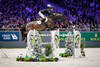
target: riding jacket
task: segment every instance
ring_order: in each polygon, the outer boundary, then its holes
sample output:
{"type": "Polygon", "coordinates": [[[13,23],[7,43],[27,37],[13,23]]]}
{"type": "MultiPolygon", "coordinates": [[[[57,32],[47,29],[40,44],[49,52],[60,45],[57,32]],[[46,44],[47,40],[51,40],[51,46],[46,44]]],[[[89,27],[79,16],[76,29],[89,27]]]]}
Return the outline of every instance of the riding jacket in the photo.
{"type": "Polygon", "coordinates": [[[50,9],[45,9],[40,11],[39,10],[39,14],[43,19],[47,18],[45,16],[45,14],[48,15],[48,16],[53,14],[51,10],[50,12],[50,9]]]}

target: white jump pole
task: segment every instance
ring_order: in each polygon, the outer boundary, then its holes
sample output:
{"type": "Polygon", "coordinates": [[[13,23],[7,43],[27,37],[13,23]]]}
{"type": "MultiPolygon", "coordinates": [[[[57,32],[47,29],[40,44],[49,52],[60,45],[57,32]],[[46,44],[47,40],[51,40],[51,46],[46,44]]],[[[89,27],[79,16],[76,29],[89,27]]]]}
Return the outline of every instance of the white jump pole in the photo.
{"type": "Polygon", "coordinates": [[[32,46],[30,42],[30,35],[31,35],[35,36],[36,34],[36,30],[34,29],[35,30],[30,30],[27,35],[27,48],[26,55],[31,56],[32,54],[32,50],[33,52],[32,46]]]}
{"type": "Polygon", "coordinates": [[[75,30],[75,27],[73,27],[74,38],[74,53],[73,57],[77,58],[82,56],[81,53],[80,47],[81,43],[81,36],[80,32],[75,30]],[[75,38],[75,37],[78,33],[79,37],[79,42],[80,43],[76,44],[75,38]],[[76,45],[77,45],[77,48],[75,48],[76,45]]]}
{"type": "Polygon", "coordinates": [[[57,43],[55,39],[56,39],[56,35],[59,36],[59,29],[58,29],[56,30],[51,31],[51,42],[53,50],[53,57],[58,57],[59,55],[55,52],[57,51],[57,47],[60,47],[58,46],[59,42],[57,43]]]}

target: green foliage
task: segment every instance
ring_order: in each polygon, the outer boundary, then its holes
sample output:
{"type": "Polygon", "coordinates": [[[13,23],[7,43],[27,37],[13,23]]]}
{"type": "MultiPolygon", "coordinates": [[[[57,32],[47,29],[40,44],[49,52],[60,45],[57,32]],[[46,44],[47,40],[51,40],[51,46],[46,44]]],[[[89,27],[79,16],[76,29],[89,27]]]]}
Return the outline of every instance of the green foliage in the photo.
{"type": "Polygon", "coordinates": [[[72,56],[70,52],[69,52],[66,57],[68,57],[72,56]]]}
{"type": "Polygon", "coordinates": [[[64,57],[67,55],[64,53],[60,53],[59,56],[64,57]]]}
{"type": "Polygon", "coordinates": [[[48,56],[52,53],[52,49],[51,45],[47,44],[45,47],[45,55],[48,56]]]}
{"type": "Polygon", "coordinates": [[[20,55],[20,58],[19,55],[16,59],[16,61],[24,61],[24,57],[23,59],[20,55]]]}
{"type": "Polygon", "coordinates": [[[47,60],[51,61],[55,61],[55,58],[50,58],[47,60]]]}
{"type": "Polygon", "coordinates": [[[39,61],[42,62],[46,61],[46,58],[39,58],[39,61]]]}
{"type": "Polygon", "coordinates": [[[64,53],[63,52],[62,57],[66,57],[66,54],[64,53]]]}
{"type": "Polygon", "coordinates": [[[55,57],[55,61],[58,61],[60,59],[56,58],[55,57]]]}
{"type": "Polygon", "coordinates": [[[66,56],[66,53],[60,53],[59,56],[64,57],[71,57],[72,56],[71,53],[68,53],[66,56]]]}
{"type": "Polygon", "coordinates": [[[82,40],[81,43],[80,48],[83,49],[85,48],[85,41],[82,40]]]}
{"type": "Polygon", "coordinates": [[[16,61],[25,61],[30,62],[28,61],[39,62],[52,62],[60,60],[59,59],[59,58],[56,57],[56,58],[51,57],[53,58],[48,58],[44,57],[38,58],[39,57],[34,58],[26,56],[25,58],[18,57],[17,56],[16,61]]]}
{"type": "Polygon", "coordinates": [[[61,53],[58,55],[61,56],[63,54],[61,53]]]}
{"type": "Polygon", "coordinates": [[[30,61],[30,57],[26,56],[24,60],[25,61],[30,61]]]}
{"type": "Polygon", "coordinates": [[[31,58],[34,58],[34,56],[31,56],[31,58]]]}
{"type": "Polygon", "coordinates": [[[17,56],[16,61],[20,61],[20,57],[18,57],[17,56]]]}

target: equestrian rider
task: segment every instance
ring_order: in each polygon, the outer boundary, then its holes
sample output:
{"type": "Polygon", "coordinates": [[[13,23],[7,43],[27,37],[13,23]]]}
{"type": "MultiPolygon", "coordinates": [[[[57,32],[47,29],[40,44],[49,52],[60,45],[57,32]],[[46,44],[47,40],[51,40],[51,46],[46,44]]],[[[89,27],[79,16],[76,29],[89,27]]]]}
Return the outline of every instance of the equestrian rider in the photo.
{"type": "Polygon", "coordinates": [[[40,15],[43,20],[41,21],[43,22],[47,22],[48,20],[48,19],[45,15],[46,13],[49,17],[49,15],[53,15],[53,10],[54,10],[53,6],[52,6],[49,4],[46,6],[50,8],[48,9],[40,10],[38,14],[40,15]]]}

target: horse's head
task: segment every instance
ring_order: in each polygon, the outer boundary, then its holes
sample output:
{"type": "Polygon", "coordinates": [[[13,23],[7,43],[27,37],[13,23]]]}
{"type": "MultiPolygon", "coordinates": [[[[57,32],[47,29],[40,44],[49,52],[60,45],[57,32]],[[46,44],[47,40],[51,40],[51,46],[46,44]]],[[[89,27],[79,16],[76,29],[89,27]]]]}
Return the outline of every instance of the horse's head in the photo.
{"type": "Polygon", "coordinates": [[[65,16],[63,14],[59,13],[54,13],[52,14],[56,17],[58,17],[65,16]]]}

